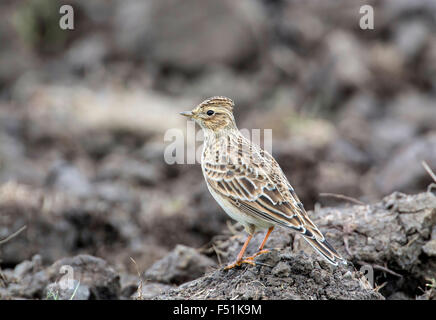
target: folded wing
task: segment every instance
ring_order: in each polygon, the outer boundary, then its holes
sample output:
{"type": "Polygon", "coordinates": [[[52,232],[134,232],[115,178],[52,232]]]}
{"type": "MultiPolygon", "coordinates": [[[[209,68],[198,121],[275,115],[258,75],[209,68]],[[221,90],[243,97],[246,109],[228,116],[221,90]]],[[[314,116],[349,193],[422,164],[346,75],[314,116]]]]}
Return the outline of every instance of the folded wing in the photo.
{"type": "MultiPolygon", "coordinates": [[[[308,242],[331,263],[337,264],[337,260],[343,260],[340,256],[328,243],[320,231],[308,216],[303,206],[283,172],[273,157],[256,146],[248,145],[249,147],[227,148],[227,154],[223,157],[218,156],[211,159],[204,159],[203,162],[206,181],[214,191],[227,198],[235,206],[247,214],[271,223],[293,229],[301,233],[308,242]],[[220,158],[225,161],[217,162],[220,158]]],[[[241,145],[241,139],[238,144],[241,145]]]]}

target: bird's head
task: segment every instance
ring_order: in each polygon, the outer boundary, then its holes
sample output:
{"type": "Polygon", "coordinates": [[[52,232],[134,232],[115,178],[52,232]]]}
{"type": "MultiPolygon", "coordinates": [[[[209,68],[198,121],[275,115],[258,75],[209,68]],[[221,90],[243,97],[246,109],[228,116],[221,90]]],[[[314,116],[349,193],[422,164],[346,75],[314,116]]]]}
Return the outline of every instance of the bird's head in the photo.
{"type": "Polygon", "coordinates": [[[233,114],[234,102],[230,99],[226,97],[216,96],[218,97],[212,97],[204,101],[197,106],[191,111],[186,111],[179,114],[190,118],[197,122],[202,128],[209,129],[215,132],[217,132],[223,129],[231,129],[236,128],[235,120],[233,114]]]}

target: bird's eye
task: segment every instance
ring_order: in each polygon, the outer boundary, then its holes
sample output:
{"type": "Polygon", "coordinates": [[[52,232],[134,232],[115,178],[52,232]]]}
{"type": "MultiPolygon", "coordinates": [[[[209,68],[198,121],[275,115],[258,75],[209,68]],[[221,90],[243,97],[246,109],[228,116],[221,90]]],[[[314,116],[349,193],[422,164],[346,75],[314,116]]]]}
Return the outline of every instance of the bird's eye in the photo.
{"type": "Polygon", "coordinates": [[[208,110],[207,113],[208,116],[212,116],[214,113],[214,111],[212,110],[208,110]]]}

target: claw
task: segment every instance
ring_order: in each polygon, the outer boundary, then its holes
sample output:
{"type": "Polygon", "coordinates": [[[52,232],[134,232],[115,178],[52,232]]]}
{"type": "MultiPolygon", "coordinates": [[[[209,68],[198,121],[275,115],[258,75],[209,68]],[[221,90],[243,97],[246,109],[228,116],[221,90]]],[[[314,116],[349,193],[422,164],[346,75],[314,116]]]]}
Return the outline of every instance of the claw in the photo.
{"type": "Polygon", "coordinates": [[[253,266],[256,265],[254,261],[252,261],[251,257],[238,261],[234,262],[234,263],[229,265],[224,268],[224,270],[229,270],[234,268],[237,267],[241,266],[243,263],[253,265],[253,266]]]}
{"type": "Polygon", "coordinates": [[[247,257],[241,260],[235,262],[225,267],[224,270],[229,270],[242,265],[243,263],[248,264],[255,266],[258,263],[254,262],[254,260],[256,257],[262,254],[267,253],[270,251],[268,250],[262,250],[249,257],[247,257]]]}

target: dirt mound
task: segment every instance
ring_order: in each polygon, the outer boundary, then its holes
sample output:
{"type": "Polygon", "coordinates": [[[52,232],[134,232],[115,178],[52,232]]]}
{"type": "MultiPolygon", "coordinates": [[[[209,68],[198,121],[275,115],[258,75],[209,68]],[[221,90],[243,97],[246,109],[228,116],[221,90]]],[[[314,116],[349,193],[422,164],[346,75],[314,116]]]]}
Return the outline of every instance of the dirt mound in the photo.
{"type": "MultiPolygon", "coordinates": [[[[434,281],[436,265],[436,196],[428,192],[415,195],[395,193],[372,205],[358,205],[317,209],[310,214],[331,243],[350,263],[346,266],[332,267],[312,250],[299,235],[280,228],[273,232],[267,244],[270,252],[255,258],[256,266],[246,265],[227,271],[222,268],[235,258],[245,238],[241,231],[214,238],[209,248],[196,249],[180,245],[148,268],[144,273],[144,277],[118,270],[102,259],[86,255],[61,259],[46,267],[38,254],[30,261],[26,260],[12,268],[0,270],[0,298],[70,299],[74,291],[77,299],[305,299],[435,299],[434,281]],[[75,290],[59,287],[62,276],[61,266],[70,266],[74,273],[75,290]]],[[[257,233],[247,249],[247,254],[254,252],[263,238],[263,233],[257,233]]]]}
{"type": "Polygon", "coordinates": [[[306,299],[310,300],[319,299],[370,299],[377,300],[384,299],[382,295],[373,290],[362,274],[350,271],[343,267],[338,268],[332,267],[326,263],[318,261],[303,253],[295,254],[289,249],[281,251],[273,250],[259,257],[257,261],[260,265],[254,267],[248,266],[227,271],[222,268],[193,281],[189,282],[155,297],[155,299],[266,299],[306,299]]]}

